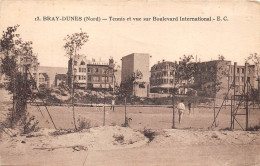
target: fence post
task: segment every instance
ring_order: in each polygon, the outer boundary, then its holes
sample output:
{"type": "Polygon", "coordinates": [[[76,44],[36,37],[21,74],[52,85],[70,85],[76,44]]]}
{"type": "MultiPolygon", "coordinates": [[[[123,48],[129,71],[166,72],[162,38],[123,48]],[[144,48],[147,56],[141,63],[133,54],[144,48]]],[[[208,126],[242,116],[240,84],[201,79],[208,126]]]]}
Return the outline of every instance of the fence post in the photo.
{"type": "Polygon", "coordinates": [[[127,123],[126,110],[126,96],[125,99],[125,126],[127,125],[126,122],[127,123]]]}
{"type": "Polygon", "coordinates": [[[172,114],[173,112],[172,123],[172,129],[175,129],[175,116],[174,103],[174,91],[172,94],[172,105],[173,109],[172,112],[173,110],[172,114]]]}

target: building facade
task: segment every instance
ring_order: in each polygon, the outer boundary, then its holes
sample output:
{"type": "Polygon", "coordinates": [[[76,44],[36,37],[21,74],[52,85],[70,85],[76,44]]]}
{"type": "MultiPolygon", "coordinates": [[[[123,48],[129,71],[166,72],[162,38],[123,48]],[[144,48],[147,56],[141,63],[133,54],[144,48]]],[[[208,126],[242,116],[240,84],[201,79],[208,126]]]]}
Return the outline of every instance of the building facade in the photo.
{"type": "Polygon", "coordinates": [[[56,86],[67,85],[67,74],[56,74],[55,76],[54,85],[56,86]]]}
{"type": "Polygon", "coordinates": [[[86,87],[86,83],[87,73],[86,75],[87,67],[87,61],[86,56],[80,55],[79,55],[74,58],[73,70],[74,80],[74,85],[77,87],[84,88],[86,87]]]}
{"type": "Polygon", "coordinates": [[[39,79],[39,88],[50,88],[50,80],[48,75],[46,74],[48,73],[39,73],[39,77],[38,75],[39,79]]]}
{"type": "Polygon", "coordinates": [[[151,92],[162,93],[169,93],[171,89],[173,89],[174,88],[175,74],[174,68],[176,64],[173,62],[163,60],[161,63],[159,60],[159,62],[151,67],[151,76],[150,78],[151,92]]]}
{"type": "MultiPolygon", "coordinates": [[[[235,79],[235,88],[236,94],[241,94],[243,93],[244,83],[247,79],[248,80],[252,87],[256,87],[255,82],[256,82],[255,78],[255,66],[246,64],[245,66],[238,66],[236,62],[232,66],[231,61],[219,60],[215,60],[213,61],[196,63],[197,71],[194,77],[194,86],[197,91],[198,89],[198,94],[201,95],[206,95],[207,97],[211,97],[222,98],[226,95],[230,87],[233,88],[234,86],[234,77],[235,79]]],[[[230,92],[229,96],[230,98],[232,94],[230,92]]]]}
{"type": "MultiPolygon", "coordinates": [[[[69,73],[73,73],[71,74],[74,75],[74,84],[76,88],[95,89],[113,89],[114,85],[114,60],[109,58],[109,62],[104,62],[100,60],[98,61],[94,60],[96,59],[88,60],[85,56],[81,55],[78,55],[78,56],[74,58],[73,66],[73,72],[69,70],[71,66],[68,67],[68,77],[69,77],[69,73]]],[[[69,64],[70,65],[70,61],[69,60],[69,64]]],[[[69,83],[69,78],[68,80],[69,83]]]]}
{"type": "Polygon", "coordinates": [[[110,59],[109,62],[96,61],[93,59],[92,61],[88,61],[87,66],[87,78],[86,85],[87,89],[113,89],[114,87],[114,70],[113,65],[114,63],[113,59],[110,59]]]}
{"type": "Polygon", "coordinates": [[[150,87],[150,73],[149,68],[150,56],[149,54],[141,53],[132,53],[132,54],[122,57],[122,64],[121,79],[121,83],[123,86],[128,84],[134,74],[139,72],[142,74],[142,78],[141,79],[137,79],[130,89],[131,89],[129,93],[136,96],[143,97],[149,97],[150,87]]]}

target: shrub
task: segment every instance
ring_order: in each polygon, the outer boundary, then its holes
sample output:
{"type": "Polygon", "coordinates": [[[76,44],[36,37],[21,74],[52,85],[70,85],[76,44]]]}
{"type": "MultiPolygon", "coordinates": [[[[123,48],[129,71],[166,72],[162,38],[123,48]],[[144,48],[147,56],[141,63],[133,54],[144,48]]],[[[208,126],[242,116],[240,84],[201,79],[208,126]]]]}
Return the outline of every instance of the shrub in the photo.
{"type": "Polygon", "coordinates": [[[90,121],[85,118],[78,118],[77,123],[78,121],[78,126],[77,131],[80,131],[84,129],[90,129],[91,127],[91,121],[90,121]]]}
{"type": "Polygon", "coordinates": [[[50,133],[51,136],[55,136],[62,135],[74,132],[70,130],[57,130],[55,131],[50,133]]]}
{"type": "Polygon", "coordinates": [[[123,127],[130,127],[130,122],[133,120],[131,119],[133,118],[129,117],[130,118],[126,117],[126,122],[121,125],[123,127]]]}
{"type": "Polygon", "coordinates": [[[113,135],[113,137],[116,139],[114,140],[120,143],[123,143],[124,141],[124,136],[122,135],[113,135]]]}
{"type": "Polygon", "coordinates": [[[259,124],[252,127],[250,127],[246,130],[249,131],[259,131],[260,129],[260,122],[259,124]]]}
{"type": "Polygon", "coordinates": [[[116,124],[117,123],[113,122],[112,121],[111,126],[116,126],[116,124]]]}
{"type": "Polygon", "coordinates": [[[155,137],[156,133],[153,131],[150,130],[152,129],[147,129],[143,128],[145,129],[140,133],[143,133],[145,137],[147,137],[149,140],[150,143],[155,137]]]}
{"type": "Polygon", "coordinates": [[[23,129],[23,134],[27,134],[33,132],[38,131],[39,127],[37,127],[37,126],[39,122],[38,120],[35,120],[35,116],[29,116],[29,113],[28,113],[23,117],[22,121],[23,129]]]}

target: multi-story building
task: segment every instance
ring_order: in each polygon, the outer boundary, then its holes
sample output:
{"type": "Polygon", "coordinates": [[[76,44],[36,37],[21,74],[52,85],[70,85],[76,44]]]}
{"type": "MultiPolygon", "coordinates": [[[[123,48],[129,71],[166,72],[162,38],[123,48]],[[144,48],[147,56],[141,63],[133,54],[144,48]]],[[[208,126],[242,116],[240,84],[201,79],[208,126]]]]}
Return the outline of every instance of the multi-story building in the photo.
{"type": "Polygon", "coordinates": [[[243,92],[244,88],[244,84],[247,80],[248,81],[250,85],[249,91],[251,88],[255,88],[256,89],[258,84],[256,80],[257,80],[256,77],[255,65],[252,65],[246,64],[243,66],[238,66],[235,61],[234,65],[231,65],[227,68],[229,69],[228,76],[228,87],[233,86],[234,80],[235,82],[235,88],[236,92],[240,94],[243,92]],[[234,77],[235,75],[235,79],[234,77]]]}
{"type": "MultiPolygon", "coordinates": [[[[203,95],[209,97],[213,97],[222,98],[228,91],[229,87],[233,87],[234,75],[234,65],[231,64],[231,61],[220,60],[216,60],[205,62],[192,63],[195,68],[195,72],[194,77],[190,80],[188,85],[187,79],[180,82],[176,83],[176,73],[174,71],[174,67],[179,65],[173,62],[162,60],[164,61],[156,63],[151,69],[151,76],[150,80],[151,88],[151,92],[159,92],[168,93],[175,86],[179,89],[178,94],[186,94],[189,88],[195,89],[198,93],[198,95],[203,95]]],[[[247,67],[243,66],[239,66],[235,64],[235,90],[237,94],[241,94],[243,91],[245,79],[245,71],[247,79],[250,83],[252,88],[257,88],[255,73],[255,65],[247,65],[247,67]]]]}
{"type": "Polygon", "coordinates": [[[159,62],[151,67],[151,79],[150,77],[151,92],[158,92],[165,93],[169,93],[170,90],[174,88],[175,74],[174,67],[175,69],[176,63],[168,61],[163,60],[161,63],[159,60],[159,62]]]}
{"type": "MultiPolygon", "coordinates": [[[[27,72],[26,71],[27,68],[28,79],[29,77],[30,79],[31,75],[36,83],[36,86],[39,87],[39,73],[38,71],[39,65],[37,56],[34,55],[30,56],[21,56],[21,55],[16,57],[16,61],[18,69],[19,72],[23,73],[27,72]]],[[[1,80],[1,82],[0,83],[4,81],[4,82],[8,82],[7,81],[2,73],[0,74],[1,80]]],[[[2,57],[5,55],[1,54],[2,57]]]]}
{"type": "Polygon", "coordinates": [[[112,58],[111,60],[110,58],[109,63],[100,61],[95,61],[97,60],[92,59],[92,61],[88,61],[87,66],[87,82],[86,80],[87,89],[104,89],[102,88],[108,89],[112,89],[114,86],[114,70],[113,66],[114,62],[112,58]]]}
{"type": "Polygon", "coordinates": [[[139,72],[142,73],[142,77],[141,79],[137,79],[131,86],[133,86],[130,88],[131,90],[130,94],[141,97],[148,97],[149,95],[150,89],[150,85],[149,81],[150,77],[149,66],[150,56],[149,54],[141,53],[132,53],[132,54],[122,57],[122,62],[121,81],[122,85],[127,85],[133,76],[134,74],[139,72]]]}
{"type": "Polygon", "coordinates": [[[193,87],[195,87],[199,94],[209,96],[207,97],[212,97],[223,98],[223,96],[227,93],[229,88],[234,86],[233,85],[234,77],[235,75],[235,89],[237,94],[242,94],[243,90],[245,79],[247,79],[254,88],[255,84],[255,66],[253,65],[248,65],[247,63],[247,67],[243,66],[237,66],[236,63],[232,66],[231,61],[219,60],[215,60],[213,61],[196,63],[197,71],[194,77],[194,83],[193,87]],[[245,72],[247,72],[246,75],[247,78],[244,78],[245,76],[245,72]]]}
{"type": "MultiPolygon", "coordinates": [[[[96,59],[88,60],[85,56],[81,55],[78,55],[78,56],[74,58],[73,67],[73,71],[74,72],[68,70],[68,74],[73,72],[74,77],[74,83],[75,87],[90,89],[104,89],[104,88],[108,89],[112,89],[114,86],[114,60],[110,58],[109,62],[104,62],[100,60],[98,61],[94,60],[96,59]]],[[[69,68],[67,69],[70,69],[70,65],[69,68]]]]}
{"type": "Polygon", "coordinates": [[[87,61],[86,56],[80,55],[79,55],[74,58],[73,70],[74,80],[74,84],[76,87],[85,88],[86,86],[86,81],[87,73],[86,75],[87,61]]]}
{"type": "Polygon", "coordinates": [[[50,88],[50,84],[49,75],[48,77],[47,73],[39,73],[39,77],[38,75],[39,79],[39,87],[42,88],[50,88]]]}

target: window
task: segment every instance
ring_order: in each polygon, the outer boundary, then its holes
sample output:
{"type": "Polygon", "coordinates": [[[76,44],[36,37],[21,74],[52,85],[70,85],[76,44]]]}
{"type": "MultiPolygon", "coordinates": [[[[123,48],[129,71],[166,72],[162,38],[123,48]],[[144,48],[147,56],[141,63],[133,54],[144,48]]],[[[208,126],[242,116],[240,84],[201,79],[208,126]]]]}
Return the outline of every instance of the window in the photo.
{"type": "Polygon", "coordinates": [[[109,82],[113,82],[113,77],[109,77],[109,82]]]}
{"type": "Polygon", "coordinates": [[[236,82],[239,82],[239,77],[238,76],[234,77],[236,78],[236,82]]]}
{"type": "Polygon", "coordinates": [[[93,76],[92,80],[93,78],[93,81],[99,81],[99,77],[97,76],[93,76]]]}
{"type": "Polygon", "coordinates": [[[85,65],[85,62],[83,61],[81,61],[80,65],[85,65]]]}
{"type": "Polygon", "coordinates": [[[91,81],[91,76],[89,74],[88,79],[88,81],[91,81]]]}
{"type": "Polygon", "coordinates": [[[211,73],[212,72],[214,71],[214,67],[212,65],[210,68],[211,73]]]}
{"type": "Polygon", "coordinates": [[[79,68],[79,72],[81,72],[81,68],[79,68]]]}
{"type": "Polygon", "coordinates": [[[239,67],[238,69],[237,67],[237,73],[241,72],[240,71],[239,67]]]}
{"type": "Polygon", "coordinates": [[[91,73],[91,68],[88,68],[88,73],[91,73]]]}
{"type": "Polygon", "coordinates": [[[247,77],[247,80],[250,84],[250,77],[247,77]]]}
{"type": "Polygon", "coordinates": [[[140,83],[139,86],[139,88],[145,88],[145,84],[144,83],[140,83]]]}
{"type": "MultiPolygon", "coordinates": [[[[241,81],[244,82],[244,77],[241,77],[241,81]]],[[[242,71],[243,71],[243,70],[242,69],[242,71]]]]}
{"type": "Polygon", "coordinates": [[[79,76],[79,80],[86,80],[86,76],[79,76]]]}
{"type": "Polygon", "coordinates": [[[108,82],[108,77],[104,76],[102,76],[102,82],[106,82],[104,81],[108,82]]]}
{"type": "Polygon", "coordinates": [[[82,68],[82,72],[86,72],[86,68],[82,68]]]}
{"type": "Polygon", "coordinates": [[[244,73],[244,68],[243,69],[242,67],[241,72],[244,73]]]}
{"type": "Polygon", "coordinates": [[[99,70],[100,74],[107,74],[109,72],[104,68],[99,70]]]}
{"type": "Polygon", "coordinates": [[[99,72],[99,68],[96,68],[95,71],[95,73],[98,73],[99,72]]]}
{"type": "Polygon", "coordinates": [[[77,65],[77,61],[74,61],[74,65],[77,65]]]}

